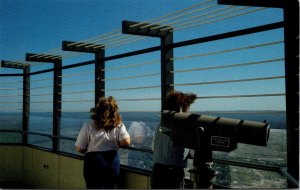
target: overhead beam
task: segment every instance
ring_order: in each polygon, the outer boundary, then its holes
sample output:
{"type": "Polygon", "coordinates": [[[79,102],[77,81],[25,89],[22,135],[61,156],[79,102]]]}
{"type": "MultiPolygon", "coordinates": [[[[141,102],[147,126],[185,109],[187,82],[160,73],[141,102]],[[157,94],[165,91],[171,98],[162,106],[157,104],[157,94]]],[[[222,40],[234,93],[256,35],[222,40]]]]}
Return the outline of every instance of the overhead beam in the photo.
{"type": "Polygon", "coordinates": [[[165,30],[161,30],[161,29],[166,28],[171,28],[168,26],[162,26],[157,24],[145,23],[130,21],[125,20],[123,21],[122,22],[122,33],[127,34],[139,35],[143,36],[156,37],[163,37],[169,34],[172,29],[165,30]],[[152,29],[155,28],[157,29],[152,29]]]}
{"type": "Polygon", "coordinates": [[[37,62],[43,62],[56,63],[60,61],[61,63],[62,57],[63,56],[57,55],[43,54],[39,54],[27,53],[25,57],[26,61],[37,62]]]}
{"type": "Polygon", "coordinates": [[[2,60],[1,63],[1,67],[6,68],[20,69],[24,69],[28,67],[29,65],[29,64],[21,62],[17,62],[13,61],[2,60]]]}
{"type": "Polygon", "coordinates": [[[62,42],[62,50],[67,51],[83,52],[86,53],[96,53],[104,49],[104,46],[102,45],[87,43],[81,42],[63,41],[62,42]]]}

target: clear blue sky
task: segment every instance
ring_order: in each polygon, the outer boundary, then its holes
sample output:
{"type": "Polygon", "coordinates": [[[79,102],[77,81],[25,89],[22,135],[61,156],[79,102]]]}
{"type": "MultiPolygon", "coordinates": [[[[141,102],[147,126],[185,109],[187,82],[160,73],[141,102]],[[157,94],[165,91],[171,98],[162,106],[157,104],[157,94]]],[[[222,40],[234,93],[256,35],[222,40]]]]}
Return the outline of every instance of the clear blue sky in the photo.
{"type": "MultiPolygon", "coordinates": [[[[120,29],[122,20],[145,21],[204,2],[203,0],[82,0],[0,0],[0,60],[24,61],[26,53],[44,53],[60,47],[63,40],[78,41],[87,39],[120,29]]],[[[201,56],[190,59],[175,60],[174,65],[176,70],[251,62],[279,58],[283,58],[283,42],[276,45],[233,52],[211,56],[201,56]]],[[[236,68],[179,73],[175,75],[175,84],[225,80],[229,80],[275,76],[280,76],[284,75],[283,61],[279,62],[236,68]]],[[[278,9],[267,9],[251,14],[189,29],[175,32],[174,37],[175,42],[221,33],[282,20],[282,11],[278,9]]],[[[284,79],[228,84],[179,86],[175,88],[187,92],[193,92],[200,96],[214,96],[243,94],[284,93],[284,79]]],[[[285,110],[284,96],[277,97],[225,99],[199,99],[192,109],[197,110],[285,110]]],[[[198,45],[174,50],[175,58],[179,57],[247,46],[283,40],[283,31],[279,29],[265,33],[261,33],[249,36],[198,45]]],[[[160,85],[160,76],[138,78],[133,80],[107,81],[107,88],[111,89],[137,86],[160,85]]],[[[149,89],[136,91],[108,91],[106,95],[114,95],[117,99],[136,98],[159,98],[161,89],[149,89]]],[[[129,69],[122,71],[112,71],[107,74],[106,78],[117,78],[125,76],[160,72],[159,64],[152,64],[141,69],[129,69]]],[[[107,49],[106,55],[114,55],[118,53],[133,51],[141,48],[159,45],[159,40],[152,38],[144,42],[107,49]]],[[[159,59],[159,52],[108,62],[106,68],[115,67],[121,64],[136,64],[159,59]]],[[[159,101],[137,102],[132,101],[128,102],[124,101],[119,103],[123,110],[160,110],[159,101]]],[[[72,104],[64,103],[63,108],[87,110],[93,103],[76,103],[72,104]]],[[[93,90],[93,83],[83,85],[63,87],[63,91],[93,90]]],[[[68,95],[62,97],[66,100],[93,100],[93,93],[85,95],[68,95]]],[[[91,74],[75,78],[65,79],[65,83],[94,80],[91,74]]],[[[63,61],[64,65],[93,59],[93,55],[63,61]]],[[[87,66],[83,68],[65,71],[66,74],[92,70],[92,66],[87,66]]],[[[33,71],[52,67],[49,64],[32,67],[33,71]]],[[[0,68],[0,73],[16,73],[16,70],[0,68]]],[[[48,77],[44,76],[33,76],[32,79],[48,77]]],[[[32,101],[40,99],[32,97],[32,101]]],[[[46,83],[35,86],[47,85],[46,83]]],[[[37,90],[36,93],[42,93],[37,90]]]]}

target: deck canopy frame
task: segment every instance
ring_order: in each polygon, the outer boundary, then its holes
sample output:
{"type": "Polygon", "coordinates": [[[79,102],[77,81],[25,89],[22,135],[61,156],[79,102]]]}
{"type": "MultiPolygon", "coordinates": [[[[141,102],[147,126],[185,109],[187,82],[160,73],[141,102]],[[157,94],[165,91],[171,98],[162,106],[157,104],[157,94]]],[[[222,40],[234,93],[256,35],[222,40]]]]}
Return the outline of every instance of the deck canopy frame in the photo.
{"type": "Polygon", "coordinates": [[[26,63],[20,62],[16,62],[12,61],[2,60],[1,63],[1,67],[6,68],[21,69],[23,72],[24,73],[20,76],[23,76],[23,91],[22,98],[23,96],[22,107],[22,142],[25,146],[27,144],[28,138],[28,134],[27,136],[29,124],[30,104],[30,65],[26,63]]]}
{"type": "Polygon", "coordinates": [[[77,42],[63,41],[62,44],[62,50],[67,51],[71,51],[87,53],[94,53],[95,55],[95,62],[94,60],[95,66],[95,108],[96,106],[99,98],[105,96],[105,46],[96,44],[85,43],[77,42]]]}
{"type": "Polygon", "coordinates": [[[174,90],[174,86],[170,85],[174,83],[174,74],[170,71],[173,71],[174,67],[174,64],[172,59],[174,55],[173,48],[169,46],[174,43],[173,42],[173,29],[168,26],[161,26],[156,24],[146,23],[137,22],[124,20],[123,22],[122,20],[122,31],[124,34],[139,35],[141,36],[156,37],[160,38],[161,63],[161,110],[164,110],[166,103],[166,98],[167,94],[173,90],[174,90]],[[143,28],[143,26],[148,26],[146,25],[150,25],[155,28],[159,28],[159,29],[155,29],[143,28]],[[162,28],[168,28],[167,30],[161,31],[160,29],[162,28]]]}
{"type": "Polygon", "coordinates": [[[59,137],[61,125],[61,110],[62,90],[62,57],[60,56],[37,54],[27,53],[25,58],[27,62],[28,61],[33,62],[37,62],[52,63],[54,67],[53,71],[53,129],[52,134],[53,148],[54,152],[58,152],[60,143],[59,144],[60,138],[57,137],[59,137]]]}

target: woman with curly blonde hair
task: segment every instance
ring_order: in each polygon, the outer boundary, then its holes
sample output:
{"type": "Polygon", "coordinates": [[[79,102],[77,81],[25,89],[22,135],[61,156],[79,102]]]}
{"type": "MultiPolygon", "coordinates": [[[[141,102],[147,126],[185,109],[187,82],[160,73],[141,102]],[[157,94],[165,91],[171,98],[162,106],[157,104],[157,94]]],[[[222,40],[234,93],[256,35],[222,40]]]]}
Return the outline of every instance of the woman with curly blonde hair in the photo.
{"type": "Polygon", "coordinates": [[[130,137],[120,116],[118,106],[115,100],[111,95],[108,98],[102,97],[95,108],[91,108],[91,121],[83,125],[79,133],[75,144],[76,150],[80,153],[85,154],[84,167],[84,176],[87,188],[99,189],[98,188],[110,189],[114,188],[118,180],[120,168],[120,161],[118,153],[119,146],[126,146],[130,144],[130,137]]]}

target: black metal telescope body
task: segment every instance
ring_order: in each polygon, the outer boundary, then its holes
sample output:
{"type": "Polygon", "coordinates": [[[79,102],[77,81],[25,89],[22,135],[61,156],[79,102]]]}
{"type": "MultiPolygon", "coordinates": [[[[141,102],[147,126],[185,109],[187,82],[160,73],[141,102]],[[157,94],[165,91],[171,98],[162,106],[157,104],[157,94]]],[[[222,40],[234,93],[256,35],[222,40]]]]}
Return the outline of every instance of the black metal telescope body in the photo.
{"type": "Polygon", "coordinates": [[[212,159],[212,151],[220,151],[229,152],[237,149],[237,144],[242,143],[261,146],[266,146],[268,141],[270,129],[269,124],[264,122],[258,122],[227,118],[202,115],[187,113],[180,113],[173,111],[163,110],[161,117],[161,125],[170,129],[170,134],[168,131],[165,135],[169,135],[174,144],[195,150],[194,159],[193,161],[194,169],[190,170],[194,188],[208,188],[212,187],[212,182],[217,174],[217,172],[211,168],[212,159]]]}
{"type": "Polygon", "coordinates": [[[171,138],[174,143],[191,149],[195,149],[197,138],[197,130],[202,130],[207,137],[208,134],[210,143],[212,150],[219,151],[229,152],[234,150],[237,148],[237,144],[241,143],[262,146],[266,146],[268,141],[270,128],[268,123],[243,120],[220,117],[216,117],[212,116],[202,115],[187,113],[180,113],[172,111],[164,110],[162,113],[161,121],[163,126],[171,129],[171,138]]]}

